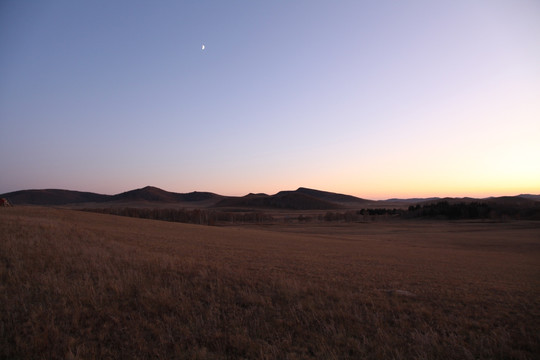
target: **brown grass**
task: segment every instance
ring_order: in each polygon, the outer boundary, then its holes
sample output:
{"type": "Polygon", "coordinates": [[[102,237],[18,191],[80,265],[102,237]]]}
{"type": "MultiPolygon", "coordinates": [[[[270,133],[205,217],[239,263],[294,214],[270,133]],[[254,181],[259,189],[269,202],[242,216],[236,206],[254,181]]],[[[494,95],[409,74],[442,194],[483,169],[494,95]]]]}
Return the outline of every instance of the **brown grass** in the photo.
{"type": "Polygon", "coordinates": [[[532,359],[540,357],[540,223],[530,222],[491,223],[406,222],[330,225],[323,224],[256,227],[208,227],[34,207],[0,208],[0,357],[10,359],[128,359],[219,359],[223,358],[300,359],[312,358],[467,359],[532,359]]]}

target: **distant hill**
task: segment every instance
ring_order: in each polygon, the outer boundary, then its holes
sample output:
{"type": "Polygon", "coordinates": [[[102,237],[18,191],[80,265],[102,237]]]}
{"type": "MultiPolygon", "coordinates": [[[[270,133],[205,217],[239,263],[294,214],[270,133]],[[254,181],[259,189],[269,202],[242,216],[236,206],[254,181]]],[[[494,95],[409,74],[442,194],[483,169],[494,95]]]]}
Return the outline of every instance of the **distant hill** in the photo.
{"type": "Polygon", "coordinates": [[[121,202],[125,203],[134,202],[154,202],[165,203],[194,202],[215,199],[217,202],[222,196],[208,192],[175,193],[166,191],[152,186],[148,186],[143,188],[129,191],[115,195],[106,195],[87,192],[54,189],[34,190],[25,190],[17,191],[0,195],[0,196],[8,199],[12,204],[31,205],[62,205],[92,203],[112,203],[121,202]]]}
{"type": "Polygon", "coordinates": [[[3,194],[0,196],[8,199],[14,205],[20,204],[43,205],[64,205],[74,203],[101,202],[107,201],[110,197],[109,195],[104,195],[95,193],[66,190],[56,189],[46,189],[42,190],[24,190],[3,194]]]}
{"type": "Polygon", "coordinates": [[[243,197],[228,197],[216,203],[215,207],[233,207],[256,208],[271,208],[280,209],[303,210],[324,210],[341,208],[338,204],[323,200],[317,198],[306,194],[292,191],[284,191],[274,195],[256,194],[250,194],[243,197]]]}
{"type": "Polygon", "coordinates": [[[295,191],[282,191],[274,195],[261,194],[249,194],[243,197],[227,197],[208,192],[174,193],[150,186],[128,191],[114,195],[105,195],[87,192],[49,189],[45,190],[24,190],[0,195],[7,198],[14,204],[53,205],[62,205],[92,203],[101,203],[107,206],[115,204],[159,203],[164,204],[174,204],[186,202],[206,202],[207,206],[229,207],[266,208],[301,210],[321,210],[341,208],[343,204],[359,204],[369,201],[353,196],[305,188],[301,187],[295,191]]]}
{"type": "Polygon", "coordinates": [[[519,207],[535,207],[540,206],[540,202],[532,198],[525,197],[521,196],[503,196],[501,197],[494,197],[486,199],[480,200],[487,203],[500,206],[519,207]]]}
{"type": "Polygon", "coordinates": [[[323,201],[338,203],[363,203],[372,201],[368,200],[349,195],[323,191],[301,187],[294,191],[283,191],[277,194],[293,193],[304,194],[323,201]]]}
{"type": "Polygon", "coordinates": [[[111,198],[107,201],[140,201],[163,202],[173,203],[178,202],[191,202],[202,201],[216,198],[220,198],[222,197],[214,193],[206,192],[176,193],[163,190],[156,187],[146,186],[146,187],[129,191],[109,197],[111,198]]]}
{"type": "Polygon", "coordinates": [[[523,195],[481,198],[461,197],[448,197],[442,198],[438,197],[422,198],[408,198],[404,199],[394,198],[378,202],[383,203],[389,203],[418,204],[422,205],[433,204],[443,201],[445,201],[451,204],[462,203],[478,202],[501,205],[520,206],[532,206],[536,203],[540,203],[540,195],[534,195],[527,194],[523,195]]]}
{"type": "Polygon", "coordinates": [[[43,205],[62,206],[66,205],[78,207],[86,206],[95,207],[192,207],[205,208],[209,207],[226,208],[237,208],[307,210],[316,210],[377,208],[394,207],[405,208],[409,205],[426,205],[435,204],[441,201],[445,201],[451,204],[478,202],[489,204],[491,208],[501,213],[518,214],[537,213],[540,206],[540,195],[523,194],[518,196],[493,197],[484,199],[464,198],[440,198],[434,197],[428,198],[390,199],[382,201],[367,200],[353,196],[301,187],[292,191],[281,191],[273,195],[251,193],[242,197],[228,197],[209,192],[200,192],[180,193],[170,192],[151,186],[148,186],[114,195],[106,195],[88,192],[55,189],[33,190],[22,190],[0,195],[0,197],[6,198],[14,205],[43,205]]]}
{"type": "Polygon", "coordinates": [[[443,201],[447,202],[451,204],[462,203],[469,203],[473,201],[483,201],[482,199],[478,199],[466,197],[460,198],[455,198],[447,197],[443,198],[433,197],[435,198],[418,199],[420,200],[415,203],[417,204],[426,205],[438,203],[443,201]]]}
{"type": "Polygon", "coordinates": [[[382,200],[382,202],[386,202],[405,203],[417,203],[429,201],[437,201],[442,199],[439,197],[430,197],[428,198],[407,198],[403,199],[399,198],[393,198],[385,200],[382,200]]]}
{"type": "Polygon", "coordinates": [[[353,196],[301,187],[293,191],[280,191],[274,195],[258,194],[249,194],[243,197],[227,197],[215,204],[218,207],[272,208],[279,209],[304,210],[324,210],[337,209],[353,205],[360,206],[372,201],[353,196]]]}
{"type": "Polygon", "coordinates": [[[520,194],[519,197],[528,199],[536,201],[540,201],[540,195],[524,194],[520,194]]]}
{"type": "Polygon", "coordinates": [[[174,202],[179,201],[176,193],[168,192],[158,188],[150,186],[146,186],[146,187],[129,191],[124,192],[110,197],[109,201],[141,201],[164,202],[174,202]]]}

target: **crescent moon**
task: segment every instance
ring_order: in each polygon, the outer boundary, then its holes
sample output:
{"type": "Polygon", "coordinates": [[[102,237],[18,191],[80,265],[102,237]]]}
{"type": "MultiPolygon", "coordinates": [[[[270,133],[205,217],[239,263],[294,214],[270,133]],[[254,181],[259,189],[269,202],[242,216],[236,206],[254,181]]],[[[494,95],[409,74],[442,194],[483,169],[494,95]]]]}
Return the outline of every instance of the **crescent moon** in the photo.
{"type": "Polygon", "coordinates": [[[201,48],[203,51],[205,49],[205,45],[203,44],[201,48]]]}

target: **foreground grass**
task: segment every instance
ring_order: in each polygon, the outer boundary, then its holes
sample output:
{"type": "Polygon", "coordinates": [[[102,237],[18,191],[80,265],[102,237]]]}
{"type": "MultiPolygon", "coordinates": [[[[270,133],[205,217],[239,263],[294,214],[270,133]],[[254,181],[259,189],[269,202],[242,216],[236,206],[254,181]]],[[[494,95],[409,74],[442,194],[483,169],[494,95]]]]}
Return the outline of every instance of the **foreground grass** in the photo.
{"type": "Polygon", "coordinates": [[[533,223],[485,224],[412,222],[393,224],[360,224],[334,227],[309,225],[265,230],[245,228],[217,228],[31,207],[19,207],[0,211],[0,358],[72,359],[140,358],[185,359],[257,358],[266,359],[344,358],[437,359],[531,359],[540,357],[540,227],[533,223]]]}

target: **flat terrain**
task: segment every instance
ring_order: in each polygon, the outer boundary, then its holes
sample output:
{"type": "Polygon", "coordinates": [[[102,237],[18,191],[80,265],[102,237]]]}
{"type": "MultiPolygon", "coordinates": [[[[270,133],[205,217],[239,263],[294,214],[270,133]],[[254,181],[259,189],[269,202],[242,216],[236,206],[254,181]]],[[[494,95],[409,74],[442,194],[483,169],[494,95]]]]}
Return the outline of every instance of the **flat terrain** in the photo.
{"type": "Polygon", "coordinates": [[[182,359],[260,358],[265,359],[351,358],[426,359],[536,359],[540,357],[540,222],[458,222],[402,221],[384,222],[212,227],[129,218],[67,210],[33,207],[0,208],[0,358],[15,359],[105,359],[109,358],[182,359]]]}

